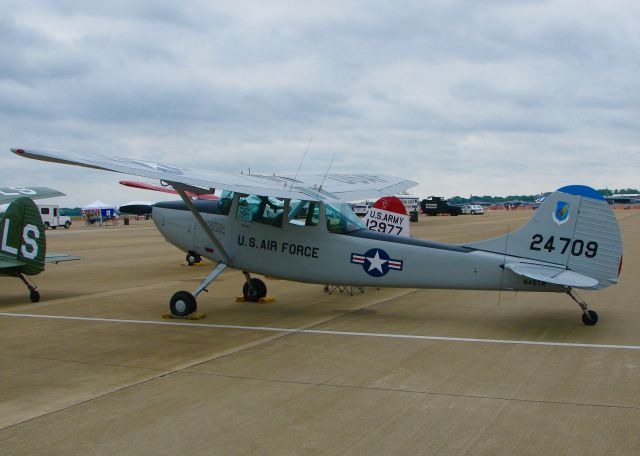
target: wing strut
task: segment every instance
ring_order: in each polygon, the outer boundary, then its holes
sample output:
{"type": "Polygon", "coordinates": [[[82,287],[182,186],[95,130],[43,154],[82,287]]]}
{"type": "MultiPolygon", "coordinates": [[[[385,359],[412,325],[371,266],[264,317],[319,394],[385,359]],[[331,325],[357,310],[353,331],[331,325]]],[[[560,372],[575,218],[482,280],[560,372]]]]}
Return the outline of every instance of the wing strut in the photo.
{"type": "Polygon", "coordinates": [[[220,242],[204,220],[199,212],[195,207],[191,199],[186,194],[184,187],[180,184],[172,181],[171,184],[178,193],[196,220],[205,233],[221,254],[223,261],[226,265],[232,265],[232,260],[220,242]]]}

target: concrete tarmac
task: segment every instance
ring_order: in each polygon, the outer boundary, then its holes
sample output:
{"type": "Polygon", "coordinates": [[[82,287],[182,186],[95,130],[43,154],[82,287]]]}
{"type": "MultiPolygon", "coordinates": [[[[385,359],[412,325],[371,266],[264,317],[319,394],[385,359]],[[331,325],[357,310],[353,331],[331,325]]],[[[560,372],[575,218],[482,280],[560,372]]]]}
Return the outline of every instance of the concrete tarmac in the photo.
{"type": "MultiPolygon", "coordinates": [[[[181,267],[185,254],[166,243],[150,222],[135,222],[131,226],[92,228],[74,225],[71,230],[47,231],[48,250],[79,255],[84,260],[51,266],[35,279],[43,301],[31,305],[25,287],[18,280],[0,277],[0,454],[280,454],[329,454],[368,455],[411,454],[504,454],[631,455],[640,453],[640,211],[616,211],[622,229],[625,259],[619,285],[600,291],[579,293],[600,316],[597,326],[582,325],[578,306],[564,294],[396,289],[325,293],[321,286],[266,279],[273,304],[235,303],[243,282],[242,273],[229,269],[197,300],[206,317],[195,321],[162,319],[173,291],[194,289],[213,267],[181,267]]],[[[455,243],[488,238],[516,229],[530,219],[530,211],[492,212],[483,216],[423,217],[412,228],[415,237],[455,243]]]]}

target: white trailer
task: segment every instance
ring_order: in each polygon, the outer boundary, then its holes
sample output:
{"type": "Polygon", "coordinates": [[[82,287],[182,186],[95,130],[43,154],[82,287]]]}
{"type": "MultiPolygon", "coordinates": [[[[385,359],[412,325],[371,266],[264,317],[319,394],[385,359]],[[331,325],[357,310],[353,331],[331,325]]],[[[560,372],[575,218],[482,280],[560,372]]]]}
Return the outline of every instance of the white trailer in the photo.
{"type": "Polygon", "coordinates": [[[59,206],[57,205],[38,205],[40,213],[45,229],[55,229],[59,226],[69,229],[71,225],[71,218],[67,216],[60,215],[59,206]]]}

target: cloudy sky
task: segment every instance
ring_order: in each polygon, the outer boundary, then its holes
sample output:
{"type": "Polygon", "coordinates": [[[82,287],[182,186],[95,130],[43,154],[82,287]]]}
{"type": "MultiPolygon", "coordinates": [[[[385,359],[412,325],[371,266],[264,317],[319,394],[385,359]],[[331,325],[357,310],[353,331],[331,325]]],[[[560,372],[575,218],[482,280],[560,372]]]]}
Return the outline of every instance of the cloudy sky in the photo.
{"type": "Polygon", "coordinates": [[[416,195],[533,194],[576,182],[599,187],[640,187],[640,3],[636,1],[356,1],[149,1],[0,0],[0,186],[45,184],[70,195],[59,201],[66,206],[82,205],[98,198],[117,204],[136,199],[159,200],[167,196],[119,186],[121,175],[26,160],[9,153],[9,147],[40,147],[107,153],[211,170],[295,173],[311,137],[311,146],[301,172],[324,172],[335,152],[332,172],[381,171],[417,180],[416,195]]]}

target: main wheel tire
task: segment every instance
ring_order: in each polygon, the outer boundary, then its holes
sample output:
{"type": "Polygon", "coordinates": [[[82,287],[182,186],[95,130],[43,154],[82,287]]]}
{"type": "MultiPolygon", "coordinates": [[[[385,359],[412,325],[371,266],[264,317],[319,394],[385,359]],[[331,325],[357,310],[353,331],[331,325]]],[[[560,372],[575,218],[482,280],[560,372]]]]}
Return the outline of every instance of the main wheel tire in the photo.
{"type": "Polygon", "coordinates": [[[195,298],[190,292],[186,291],[177,291],[172,297],[170,301],[170,311],[172,315],[179,317],[184,317],[189,315],[197,310],[197,303],[195,298]]]}
{"type": "Polygon", "coordinates": [[[57,226],[53,225],[52,227],[51,225],[51,229],[55,230],[56,228],[57,230],[57,226]]]}
{"type": "Polygon", "coordinates": [[[71,224],[68,220],[66,223],[65,221],[64,227],[65,229],[69,229],[71,224]]]}
{"type": "Polygon", "coordinates": [[[267,293],[267,288],[264,282],[257,278],[251,278],[249,282],[245,282],[243,286],[243,295],[246,301],[257,302],[261,298],[265,297],[267,293]]]}
{"type": "Polygon", "coordinates": [[[591,326],[595,325],[598,321],[598,315],[595,311],[591,310],[588,310],[588,317],[584,312],[582,315],[582,320],[585,325],[591,326]]]}
{"type": "Polygon", "coordinates": [[[30,292],[30,299],[32,303],[34,303],[39,302],[40,298],[40,294],[37,290],[33,289],[31,289],[30,292]]]}
{"type": "Polygon", "coordinates": [[[50,228],[50,224],[49,222],[45,222],[44,225],[45,230],[48,230],[50,228]]]}

